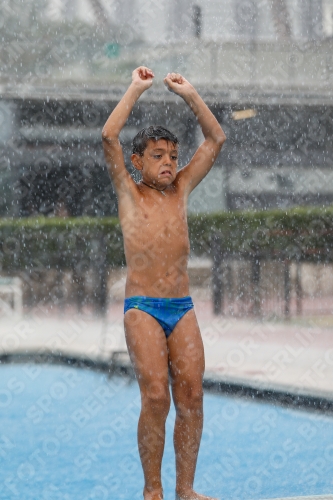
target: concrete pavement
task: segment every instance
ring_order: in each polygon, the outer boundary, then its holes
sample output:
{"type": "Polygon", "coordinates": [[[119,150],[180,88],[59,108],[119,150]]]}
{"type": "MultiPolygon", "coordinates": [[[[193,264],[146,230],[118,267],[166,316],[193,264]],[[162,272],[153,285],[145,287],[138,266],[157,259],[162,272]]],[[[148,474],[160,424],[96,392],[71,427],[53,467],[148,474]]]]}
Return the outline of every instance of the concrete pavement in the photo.
{"type": "MultiPolygon", "coordinates": [[[[318,326],[314,324],[297,325],[284,322],[259,322],[213,315],[211,304],[208,300],[201,301],[194,298],[195,309],[202,334],[205,349],[206,363],[205,380],[250,387],[261,390],[283,391],[291,394],[326,398],[333,401],[333,328],[318,326]]],[[[114,352],[126,351],[123,326],[123,302],[115,302],[110,306],[106,320],[87,314],[81,316],[70,310],[53,312],[44,308],[38,308],[20,318],[10,317],[0,319],[0,356],[15,354],[49,354],[89,360],[93,362],[104,362],[110,360],[114,352]]],[[[128,363],[127,355],[122,355],[123,362],[128,363]]]]}

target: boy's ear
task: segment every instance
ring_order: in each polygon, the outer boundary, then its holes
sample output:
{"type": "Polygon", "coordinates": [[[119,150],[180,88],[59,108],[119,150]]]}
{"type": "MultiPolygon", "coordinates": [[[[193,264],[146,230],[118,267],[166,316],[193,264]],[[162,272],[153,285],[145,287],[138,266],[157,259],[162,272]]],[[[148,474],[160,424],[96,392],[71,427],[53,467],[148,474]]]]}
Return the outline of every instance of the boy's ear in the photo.
{"type": "Polygon", "coordinates": [[[131,157],[131,161],[134,167],[138,170],[142,170],[143,168],[143,160],[141,156],[136,154],[132,154],[131,157]]]}

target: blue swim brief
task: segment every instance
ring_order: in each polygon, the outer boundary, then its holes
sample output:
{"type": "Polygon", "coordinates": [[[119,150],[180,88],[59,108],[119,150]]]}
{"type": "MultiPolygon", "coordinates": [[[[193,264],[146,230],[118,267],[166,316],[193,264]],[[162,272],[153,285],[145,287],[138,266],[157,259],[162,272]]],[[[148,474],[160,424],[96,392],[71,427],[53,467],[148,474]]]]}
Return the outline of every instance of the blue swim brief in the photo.
{"type": "Polygon", "coordinates": [[[163,329],[167,338],[170,335],[178,322],[185,314],[188,311],[194,307],[192,300],[190,296],[179,298],[160,298],[141,296],[132,296],[134,297],[125,298],[124,305],[124,315],[129,309],[133,308],[141,310],[149,314],[156,319],[163,329]]]}

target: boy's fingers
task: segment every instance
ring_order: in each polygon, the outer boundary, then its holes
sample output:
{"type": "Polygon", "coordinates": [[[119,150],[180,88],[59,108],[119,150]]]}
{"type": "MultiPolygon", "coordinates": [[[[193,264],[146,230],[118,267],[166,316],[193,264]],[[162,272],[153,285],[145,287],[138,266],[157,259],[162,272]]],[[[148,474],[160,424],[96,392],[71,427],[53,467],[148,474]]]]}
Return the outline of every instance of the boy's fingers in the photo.
{"type": "Polygon", "coordinates": [[[152,70],[146,67],[140,66],[137,70],[140,76],[144,77],[145,78],[152,77],[153,79],[154,75],[154,74],[152,70]]]}
{"type": "Polygon", "coordinates": [[[164,82],[167,87],[172,87],[173,83],[174,83],[172,79],[170,78],[166,78],[165,77],[164,82]]]}
{"type": "Polygon", "coordinates": [[[144,66],[141,66],[136,69],[141,70],[147,71],[146,70],[151,72],[153,71],[149,68],[144,66]]]}
{"type": "Polygon", "coordinates": [[[167,78],[166,76],[165,80],[169,79],[171,82],[180,84],[183,83],[183,79],[182,75],[181,75],[177,73],[168,73],[167,78]]]}

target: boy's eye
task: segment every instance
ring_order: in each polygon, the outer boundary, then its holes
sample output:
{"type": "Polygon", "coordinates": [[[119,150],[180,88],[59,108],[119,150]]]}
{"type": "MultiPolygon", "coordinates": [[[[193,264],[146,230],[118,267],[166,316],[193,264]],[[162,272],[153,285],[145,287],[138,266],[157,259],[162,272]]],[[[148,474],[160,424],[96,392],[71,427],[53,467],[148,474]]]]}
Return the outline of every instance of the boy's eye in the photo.
{"type": "Polygon", "coordinates": [[[162,155],[153,155],[153,157],[158,159],[162,157],[162,155]]]}
{"type": "Polygon", "coordinates": [[[176,156],[171,156],[171,159],[175,161],[179,158],[176,156]]]}

